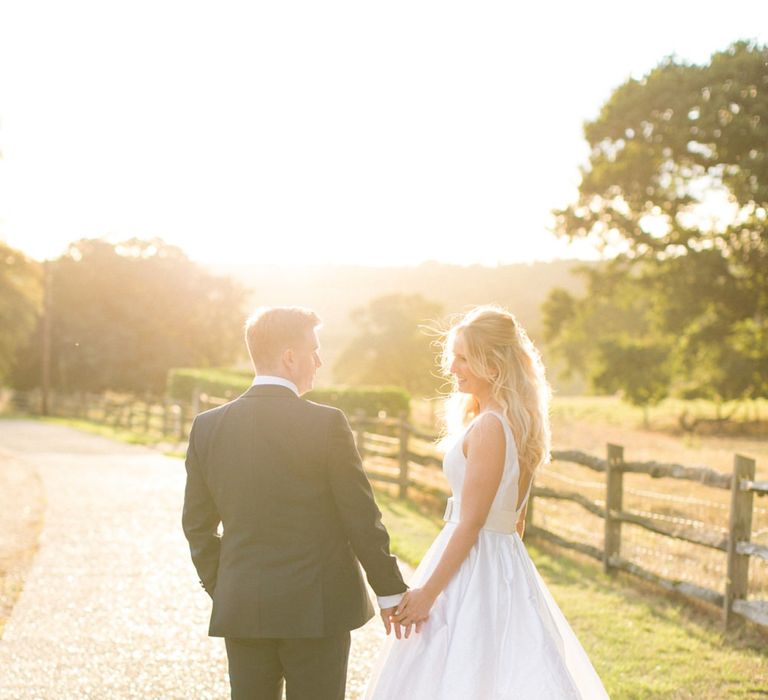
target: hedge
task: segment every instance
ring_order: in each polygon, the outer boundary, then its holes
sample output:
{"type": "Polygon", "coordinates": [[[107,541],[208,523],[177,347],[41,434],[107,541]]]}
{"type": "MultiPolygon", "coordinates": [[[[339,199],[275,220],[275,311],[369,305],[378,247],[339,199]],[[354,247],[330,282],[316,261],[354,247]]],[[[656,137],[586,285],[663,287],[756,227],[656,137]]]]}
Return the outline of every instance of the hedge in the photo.
{"type": "MultiPolygon", "coordinates": [[[[391,417],[399,415],[401,411],[409,412],[410,402],[410,394],[404,389],[397,387],[369,387],[331,387],[315,389],[307,393],[304,398],[319,403],[338,407],[350,416],[361,413],[369,417],[376,417],[382,412],[391,417]]],[[[246,391],[251,384],[253,375],[251,370],[234,370],[223,368],[200,369],[188,368],[178,368],[169,370],[167,384],[169,397],[175,400],[190,402],[195,391],[217,397],[232,399],[246,391]]]]}
{"type": "Polygon", "coordinates": [[[403,411],[409,414],[410,400],[410,394],[404,389],[397,387],[365,387],[332,387],[316,389],[306,394],[305,398],[318,403],[335,406],[350,416],[361,413],[368,417],[376,417],[382,412],[391,417],[396,417],[403,411]]]}
{"type": "Polygon", "coordinates": [[[253,372],[249,370],[235,370],[220,368],[203,369],[185,368],[178,368],[169,370],[167,384],[168,396],[174,400],[190,402],[195,391],[217,397],[228,398],[234,398],[247,390],[253,380],[253,372]]]}

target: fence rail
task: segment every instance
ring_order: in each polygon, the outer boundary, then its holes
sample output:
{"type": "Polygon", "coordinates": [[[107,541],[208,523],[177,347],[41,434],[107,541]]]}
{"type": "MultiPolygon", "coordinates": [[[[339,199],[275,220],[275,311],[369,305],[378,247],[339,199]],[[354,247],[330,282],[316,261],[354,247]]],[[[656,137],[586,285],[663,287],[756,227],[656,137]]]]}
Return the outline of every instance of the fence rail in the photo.
{"type": "MultiPolygon", "coordinates": [[[[593,498],[573,490],[562,490],[536,484],[532,487],[526,519],[526,531],[535,536],[602,561],[605,571],[624,571],[667,589],[721,607],[724,627],[728,628],[742,618],[768,627],[768,600],[747,600],[750,557],[768,562],[768,546],[751,541],[754,504],[754,497],[768,495],[768,481],[755,480],[755,460],[736,454],[732,474],[724,474],[709,468],[650,462],[624,461],[624,447],[608,444],[606,459],[575,450],[554,450],[552,454],[553,461],[578,465],[606,476],[604,481],[589,481],[588,488],[593,492],[600,487],[603,498],[593,498]],[[725,572],[723,593],[690,581],[683,581],[660,575],[622,556],[622,524],[634,525],[659,536],[706,548],[725,555],[725,572]],[[570,539],[533,522],[539,500],[564,501],[574,503],[603,521],[603,547],[570,539]],[[654,496],[677,504],[697,503],[729,511],[727,528],[707,527],[694,520],[664,513],[626,509],[623,504],[625,495],[632,497],[654,496]],[[730,506],[685,496],[652,493],[624,486],[624,474],[643,474],[655,479],[685,480],[710,488],[730,491],[730,506]]],[[[415,491],[423,496],[444,498],[447,486],[438,468],[442,463],[434,435],[422,431],[410,424],[405,413],[396,418],[373,418],[357,415],[350,417],[358,448],[371,480],[396,486],[400,498],[406,498],[415,491]]],[[[53,396],[50,405],[50,413],[98,421],[114,427],[151,434],[180,442],[187,440],[192,419],[200,411],[224,403],[227,399],[198,395],[188,404],[159,399],[79,394],[74,396],[53,396]]],[[[20,395],[17,399],[20,408],[34,410],[35,396],[20,395]]],[[[562,477],[565,483],[577,481],[562,477]]]]}
{"type": "Polygon", "coordinates": [[[726,628],[733,624],[733,613],[763,625],[768,624],[768,601],[747,600],[749,556],[768,560],[768,547],[750,542],[754,494],[763,495],[768,492],[765,482],[755,482],[755,460],[736,454],[732,474],[723,474],[708,468],[656,463],[624,462],[622,446],[608,445],[608,457],[604,460],[573,452],[553,452],[553,457],[559,461],[569,461],[606,474],[605,508],[581,494],[536,486],[532,490],[532,506],[529,513],[530,520],[538,498],[565,499],[576,503],[605,521],[604,548],[570,541],[541,527],[530,525],[533,534],[589,555],[603,562],[606,571],[623,570],[668,589],[722,607],[723,623],[726,628]],[[731,504],[727,532],[723,533],[685,525],[674,527],[659,522],[653,518],[626,511],[623,507],[623,477],[624,473],[643,473],[655,478],[671,478],[691,481],[713,488],[731,490],[731,504]],[[726,574],[723,593],[689,582],[679,581],[656,574],[621,556],[621,523],[633,524],[656,534],[720,551],[726,553],[726,574]]]}

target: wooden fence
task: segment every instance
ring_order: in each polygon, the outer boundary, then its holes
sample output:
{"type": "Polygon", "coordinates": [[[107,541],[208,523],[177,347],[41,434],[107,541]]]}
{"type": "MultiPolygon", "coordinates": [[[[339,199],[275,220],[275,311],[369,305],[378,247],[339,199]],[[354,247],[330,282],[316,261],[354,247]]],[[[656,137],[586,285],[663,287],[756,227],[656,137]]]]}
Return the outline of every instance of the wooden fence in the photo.
{"type": "MultiPolygon", "coordinates": [[[[140,397],[115,393],[97,394],[80,392],[71,394],[50,393],[48,401],[48,413],[53,416],[85,420],[155,439],[165,440],[171,443],[186,443],[193,419],[200,412],[227,402],[227,398],[213,397],[203,394],[196,395],[191,402],[180,402],[167,397],[147,396],[140,397]]],[[[41,413],[42,400],[39,391],[15,392],[12,398],[12,405],[17,410],[33,413],[41,413]]]]}
{"type": "MultiPolygon", "coordinates": [[[[138,397],[115,394],[96,394],[80,393],[63,395],[52,393],[48,399],[48,413],[53,416],[85,420],[146,436],[151,439],[159,439],[181,444],[187,440],[191,423],[201,404],[199,400],[195,404],[178,402],[162,397],[138,397]]],[[[15,392],[12,403],[15,409],[32,413],[40,413],[41,400],[39,392],[15,392]]]]}
{"type": "Polygon", "coordinates": [[[768,482],[755,480],[755,460],[736,454],[732,474],[723,474],[711,469],[653,462],[625,462],[623,447],[608,444],[606,460],[575,451],[553,451],[552,456],[557,461],[574,463],[606,475],[604,507],[580,493],[534,486],[527,514],[527,531],[561,546],[581,552],[602,561],[606,571],[623,570],[668,589],[716,605],[722,609],[723,623],[727,628],[732,623],[734,613],[762,625],[768,625],[768,600],[747,600],[750,556],[768,561],[768,546],[750,542],[755,495],[762,496],[768,493],[768,482]],[[710,488],[730,491],[730,511],[726,536],[718,532],[692,528],[686,524],[672,525],[623,509],[624,477],[627,473],[646,474],[652,477],[691,481],[710,488]],[[622,523],[630,523],[659,535],[723,552],[727,563],[723,593],[706,587],[661,576],[621,556],[622,523]],[[532,523],[538,499],[557,499],[573,502],[604,520],[603,548],[567,539],[532,523]]]}
{"type": "MultiPolygon", "coordinates": [[[[608,444],[606,459],[572,450],[554,450],[552,460],[577,464],[605,475],[605,495],[603,503],[576,491],[566,491],[537,485],[533,487],[526,516],[526,532],[564,547],[578,551],[602,562],[606,572],[621,570],[686,596],[705,601],[721,608],[724,627],[731,627],[735,614],[768,627],[768,600],[747,600],[750,556],[768,561],[768,546],[750,542],[754,497],[768,495],[768,481],[755,481],[755,460],[736,454],[732,474],[724,474],[711,469],[653,462],[625,462],[623,447],[608,444]],[[645,474],[655,479],[663,478],[688,481],[710,488],[730,491],[730,509],[726,534],[685,525],[671,525],[657,519],[623,509],[625,473],[645,474]],[[622,522],[636,525],[655,534],[712,549],[724,553],[726,573],[723,592],[692,583],[661,576],[622,556],[622,522]],[[604,521],[604,543],[601,547],[565,538],[533,522],[536,503],[539,499],[571,501],[604,521]]],[[[397,484],[401,498],[407,498],[410,489],[434,492],[435,480],[426,481],[413,474],[418,467],[439,467],[442,461],[433,449],[422,449],[435,443],[435,436],[415,429],[401,416],[398,420],[353,418],[351,422],[356,432],[358,448],[366,461],[371,480],[397,484]],[[371,463],[373,457],[397,461],[397,473],[380,473],[371,463]],[[417,441],[421,443],[421,451],[412,444],[417,441]]]]}
{"type": "MultiPolygon", "coordinates": [[[[768,627],[768,600],[748,600],[750,557],[768,562],[768,546],[751,541],[754,497],[768,495],[768,481],[755,480],[755,460],[736,454],[732,474],[724,474],[707,468],[649,462],[625,461],[623,447],[609,444],[605,459],[577,451],[553,451],[552,456],[557,463],[571,463],[605,475],[604,498],[591,497],[573,490],[565,490],[534,484],[526,517],[526,532],[602,561],[606,572],[622,570],[670,590],[720,607],[726,629],[740,617],[768,627]],[[664,520],[655,514],[643,515],[623,507],[625,474],[644,474],[656,479],[681,480],[711,489],[730,492],[730,507],[727,528],[720,532],[664,520]],[[725,578],[722,592],[697,584],[659,575],[622,555],[622,523],[638,526],[657,535],[721,552],[725,558],[725,578]],[[538,502],[547,500],[572,502],[603,521],[603,547],[570,539],[534,522],[538,502]]],[[[436,436],[413,427],[403,413],[397,418],[371,418],[360,415],[350,417],[358,448],[372,481],[395,485],[399,497],[404,499],[415,493],[442,502],[447,492],[447,485],[440,471],[441,457],[435,447],[436,436]]],[[[80,418],[181,443],[186,441],[192,420],[198,412],[222,403],[227,400],[200,395],[188,404],[159,399],[79,394],[72,396],[53,396],[50,405],[51,414],[80,418]]],[[[38,399],[33,395],[21,394],[16,399],[17,408],[35,411],[38,399]]]]}

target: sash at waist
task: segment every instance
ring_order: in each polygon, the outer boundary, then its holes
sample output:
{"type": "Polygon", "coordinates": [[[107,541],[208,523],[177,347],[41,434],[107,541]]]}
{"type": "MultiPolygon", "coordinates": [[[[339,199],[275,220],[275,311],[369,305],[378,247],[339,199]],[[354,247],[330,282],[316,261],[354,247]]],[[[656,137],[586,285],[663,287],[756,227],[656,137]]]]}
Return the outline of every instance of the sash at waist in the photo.
{"type": "MultiPolygon", "coordinates": [[[[504,510],[496,509],[490,511],[482,529],[503,534],[514,534],[516,531],[516,512],[509,510],[504,510]]],[[[456,523],[460,522],[460,502],[452,497],[448,499],[444,516],[444,521],[456,523]]]]}

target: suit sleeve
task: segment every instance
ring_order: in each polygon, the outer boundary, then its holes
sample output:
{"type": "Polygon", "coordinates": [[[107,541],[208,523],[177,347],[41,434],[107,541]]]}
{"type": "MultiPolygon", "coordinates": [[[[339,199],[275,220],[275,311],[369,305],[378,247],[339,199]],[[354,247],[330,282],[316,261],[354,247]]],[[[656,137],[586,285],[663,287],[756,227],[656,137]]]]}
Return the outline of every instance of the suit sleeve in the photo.
{"type": "Polygon", "coordinates": [[[381,514],[375,502],[371,486],[363,469],[348,421],[342,412],[334,411],[331,420],[328,455],[328,465],[332,492],[348,538],[354,552],[364,569],[369,582],[377,596],[388,596],[402,593],[407,589],[396,562],[389,549],[389,536],[381,521],[381,514]]]}
{"type": "Polygon", "coordinates": [[[182,518],[183,529],[190,546],[191,557],[200,579],[201,586],[212,596],[215,588],[218,570],[220,549],[220,538],[218,534],[218,527],[221,520],[214,501],[203,476],[195,447],[195,425],[193,422],[185,463],[187,475],[182,518]]]}

